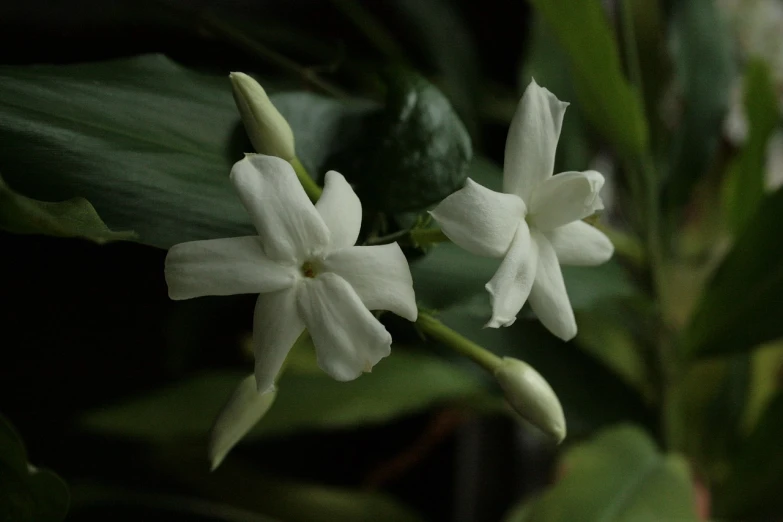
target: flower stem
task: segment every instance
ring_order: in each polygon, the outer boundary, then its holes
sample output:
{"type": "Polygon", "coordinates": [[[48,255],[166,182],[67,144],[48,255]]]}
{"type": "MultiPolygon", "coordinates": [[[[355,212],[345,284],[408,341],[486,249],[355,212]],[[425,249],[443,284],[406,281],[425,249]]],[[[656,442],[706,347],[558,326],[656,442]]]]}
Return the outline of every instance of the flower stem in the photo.
{"type": "Polygon", "coordinates": [[[494,376],[495,370],[503,363],[499,357],[477,344],[461,335],[427,313],[420,310],[416,324],[421,330],[421,331],[455,351],[469,358],[484,368],[494,376]]]}
{"type": "Polygon", "coordinates": [[[297,157],[294,157],[290,162],[293,167],[300,182],[311,201],[316,202],[320,197],[322,193],[322,189],[313,179],[309,174],[306,169],[297,157]]]}
{"type": "Polygon", "coordinates": [[[432,228],[414,229],[410,231],[410,238],[413,243],[418,246],[426,246],[437,243],[450,241],[450,239],[443,233],[441,229],[432,228]]]}

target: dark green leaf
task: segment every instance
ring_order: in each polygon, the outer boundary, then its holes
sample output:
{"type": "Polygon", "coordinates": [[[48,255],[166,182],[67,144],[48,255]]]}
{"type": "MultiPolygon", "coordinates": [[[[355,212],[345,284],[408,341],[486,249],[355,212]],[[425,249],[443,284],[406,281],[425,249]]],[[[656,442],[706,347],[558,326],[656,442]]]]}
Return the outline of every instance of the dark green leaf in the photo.
{"type": "Polygon", "coordinates": [[[364,131],[366,135],[358,150],[352,150],[339,160],[347,176],[358,185],[359,196],[373,209],[390,212],[420,210],[441,200],[462,186],[465,180],[472,153],[471,141],[461,121],[444,95],[422,77],[410,72],[395,70],[386,74],[387,96],[385,109],[369,121],[364,131]]]}
{"type": "MultiPolygon", "coordinates": [[[[302,430],[346,428],[359,425],[379,423],[427,409],[439,403],[475,398],[484,394],[482,386],[472,374],[440,358],[396,349],[390,357],[380,362],[371,373],[349,383],[341,383],[333,380],[320,371],[297,371],[293,365],[280,382],[277,399],[268,413],[247,438],[285,434],[302,430]]],[[[231,372],[215,372],[188,379],[172,386],[87,415],[82,424],[90,430],[158,442],[172,441],[183,437],[206,438],[217,413],[244,375],[231,372]]]]}
{"type": "Polygon", "coordinates": [[[561,461],[562,478],[537,498],[524,510],[516,510],[506,522],[621,522],[638,522],[644,520],[692,522],[699,520],[696,514],[691,481],[686,463],[680,456],[661,454],[651,439],[638,428],[625,426],[604,431],[591,440],[569,450],[561,461]]]}
{"type": "Polygon", "coordinates": [[[756,427],[734,456],[731,471],[727,480],[717,488],[713,496],[716,515],[730,519],[747,519],[751,517],[760,520],[770,520],[779,514],[783,503],[779,494],[783,489],[783,392],[778,392],[768,405],[756,427]]]}
{"type": "MultiPolygon", "coordinates": [[[[251,150],[235,108],[228,79],[194,73],[157,54],[109,62],[60,66],[0,67],[0,154],[4,177],[13,188],[28,197],[51,202],[85,196],[112,229],[137,231],[140,242],[164,248],[183,241],[250,234],[253,228],[227,178],[232,164],[251,150]]],[[[301,160],[316,174],[322,170],[324,158],[346,144],[357,115],[368,109],[367,103],[341,104],[311,93],[288,93],[271,96],[293,127],[301,160]]]]}
{"type": "Polygon", "coordinates": [[[671,44],[677,80],[682,90],[684,106],[679,128],[673,142],[669,177],[666,186],[667,196],[673,206],[686,202],[693,185],[712,165],[728,104],[731,84],[735,75],[735,69],[731,35],[719,12],[717,3],[712,0],[689,0],[677,2],[672,13],[671,32],[671,44]]]}
{"type": "Polygon", "coordinates": [[[707,355],[748,350],[763,342],[783,336],[783,323],[779,319],[783,306],[783,245],[779,237],[777,228],[783,220],[783,190],[779,190],[763,199],[756,212],[706,286],[686,332],[686,344],[690,354],[707,355]]]}
{"type": "Polygon", "coordinates": [[[136,238],[134,232],[112,232],[100,218],[92,205],[85,198],[74,198],[60,202],[37,201],[17,193],[7,186],[0,176],[0,229],[21,234],[41,234],[62,237],[80,237],[100,243],[115,240],[127,240],[136,238]]]}
{"type": "Polygon", "coordinates": [[[588,119],[619,154],[627,158],[637,158],[646,150],[648,143],[647,125],[639,94],[630,85],[623,75],[616,40],[604,14],[600,0],[583,0],[576,2],[569,0],[529,0],[557,37],[570,59],[572,75],[577,95],[588,119]]]}
{"type": "Polygon", "coordinates": [[[56,475],[50,471],[35,468],[28,463],[24,447],[21,439],[9,422],[0,415],[0,520],[18,522],[59,522],[65,519],[69,503],[69,493],[66,484],[56,475]]]}
{"type": "Polygon", "coordinates": [[[724,210],[728,223],[734,232],[741,231],[756,209],[764,194],[767,144],[775,129],[779,120],[778,109],[778,98],[775,85],[766,64],[759,60],[749,62],[744,81],[744,105],[748,121],[749,132],[747,140],[739,154],[730,165],[723,188],[723,198],[724,210]]]}

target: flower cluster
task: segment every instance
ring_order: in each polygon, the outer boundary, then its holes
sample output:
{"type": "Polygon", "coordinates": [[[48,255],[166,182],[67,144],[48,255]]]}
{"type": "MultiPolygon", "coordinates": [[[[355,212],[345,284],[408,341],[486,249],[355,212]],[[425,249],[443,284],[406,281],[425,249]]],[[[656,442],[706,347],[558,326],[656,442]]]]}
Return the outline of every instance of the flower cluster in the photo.
{"type": "MultiPolygon", "coordinates": [[[[387,310],[413,322],[418,315],[412,278],[406,257],[397,243],[378,246],[356,246],[362,223],[362,204],[350,185],[339,172],[327,171],[323,193],[315,204],[310,201],[290,162],[295,162],[293,132],[259,85],[245,74],[231,74],[236,102],[255,148],[267,154],[250,154],[233,166],[230,179],[258,234],[254,236],[189,242],[173,246],[166,257],[165,273],[171,299],[186,299],[211,295],[258,294],[254,313],[253,340],[255,375],[244,380],[220,415],[213,431],[211,456],[215,467],[227,452],[264,413],[274,400],[275,384],[289,350],[306,329],[314,342],[319,367],[338,381],[354,380],[390,354],[392,337],[372,311],[387,310]]],[[[471,253],[503,259],[494,277],[486,285],[493,308],[487,327],[511,326],[526,301],[550,332],[565,340],[573,338],[577,328],[559,264],[594,265],[610,259],[614,248],[606,236],[581,220],[603,207],[599,195],[604,179],[597,171],[567,172],[552,176],[556,149],[567,104],[532,81],[522,98],[510,127],[505,152],[503,193],[494,192],[468,179],[464,187],[441,202],[431,213],[449,239],[471,253]]],[[[558,399],[544,379],[534,369],[519,360],[495,358],[492,369],[510,404],[523,416],[561,441],[565,434],[565,423],[558,399]]]]}

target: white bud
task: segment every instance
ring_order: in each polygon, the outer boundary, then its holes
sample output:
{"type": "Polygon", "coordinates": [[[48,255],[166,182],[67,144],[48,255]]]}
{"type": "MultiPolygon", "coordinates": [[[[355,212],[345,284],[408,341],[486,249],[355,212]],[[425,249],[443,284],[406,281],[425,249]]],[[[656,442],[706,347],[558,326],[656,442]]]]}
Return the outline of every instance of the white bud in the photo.
{"type": "Polygon", "coordinates": [[[208,453],[212,471],[217,468],[229,452],[253,427],[266,413],[274,402],[277,393],[276,388],[260,393],[257,390],[255,375],[251,375],[243,379],[219,413],[211,429],[208,453]]]}
{"type": "Polygon", "coordinates": [[[503,391],[508,402],[518,414],[555,439],[559,443],[566,437],[566,423],[561,404],[555,393],[545,379],[533,368],[525,362],[505,356],[495,372],[495,377],[503,391]]]}
{"type": "Polygon", "coordinates": [[[247,133],[253,146],[258,153],[274,156],[290,161],[295,158],[294,136],[289,124],[274,106],[261,85],[249,76],[243,73],[234,72],[230,74],[234,99],[239,111],[247,133]]]}

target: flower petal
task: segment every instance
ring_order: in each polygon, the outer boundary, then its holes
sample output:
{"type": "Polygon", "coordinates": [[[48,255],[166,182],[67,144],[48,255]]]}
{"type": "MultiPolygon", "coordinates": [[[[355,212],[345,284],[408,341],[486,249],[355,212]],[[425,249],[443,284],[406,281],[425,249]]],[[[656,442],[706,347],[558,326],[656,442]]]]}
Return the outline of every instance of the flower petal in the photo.
{"type": "Polygon", "coordinates": [[[168,287],[169,297],[176,300],[187,299],[203,296],[272,292],[292,285],[295,278],[295,269],[291,266],[285,266],[270,260],[265,254],[257,236],[196,241],[174,245],[168,252],[165,262],[165,277],[168,287]]]}
{"type": "Polygon", "coordinates": [[[304,281],[298,297],[298,308],[306,324],[314,343],[319,367],[338,381],[347,381],[355,379],[363,372],[369,372],[378,361],[390,354],[391,336],[361,301],[349,283],[334,273],[324,273],[317,277],[304,281]]]}
{"type": "Polygon", "coordinates": [[[273,389],[278,374],[288,353],[298,338],[304,330],[305,325],[301,318],[296,305],[297,295],[300,285],[295,286],[279,291],[260,295],[256,303],[254,314],[253,335],[253,345],[255,360],[255,373],[257,388],[260,393],[273,389]]]}
{"type": "Polygon", "coordinates": [[[510,326],[515,322],[517,313],[521,310],[530,293],[535,278],[537,261],[536,244],[531,239],[530,230],[524,219],[519,226],[510,248],[499,268],[493,277],[485,286],[490,295],[492,307],[492,318],[484,327],[497,328],[501,326],[510,326]]]}
{"type": "Polygon", "coordinates": [[[230,451],[253,427],[263,417],[273,404],[277,393],[275,389],[263,392],[258,392],[255,378],[252,374],[241,381],[231,396],[221,409],[210,431],[208,453],[212,472],[218,467],[230,451]]]}
{"type": "Polygon", "coordinates": [[[328,171],[325,177],[325,185],[322,195],[315,206],[330,231],[333,249],[337,249],[352,246],[356,243],[361,228],[362,216],[362,206],[359,199],[349,184],[341,174],[335,171],[328,171]]]}
{"type": "Polygon", "coordinates": [[[526,211],[525,203],[518,196],[492,191],[468,178],[464,187],[447,197],[430,213],[440,225],[444,234],[456,244],[474,254],[490,257],[502,257],[508,250],[517,228],[519,221],[523,219],[526,211]]]}
{"type": "Polygon", "coordinates": [[[591,266],[601,264],[609,260],[613,254],[614,250],[613,244],[605,234],[596,228],[581,220],[556,228],[546,234],[556,253],[560,265],[591,266]]]}
{"type": "Polygon", "coordinates": [[[596,211],[604,208],[599,193],[604,183],[603,175],[595,171],[584,172],[566,172],[553,176],[536,187],[532,195],[529,218],[536,227],[542,230],[550,230],[592,215],[596,211]]]}
{"type": "Polygon", "coordinates": [[[511,122],[505,148],[503,189],[505,193],[519,195],[527,204],[534,188],[553,174],[556,147],[560,134],[565,111],[569,104],[558,100],[555,95],[532,80],[526,89],[511,122]]]}
{"type": "Polygon", "coordinates": [[[418,314],[410,269],[407,261],[398,243],[378,246],[355,246],[339,250],[329,255],[323,263],[324,270],[335,273],[348,282],[364,304],[370,310],[387,310],[414,322],[418,314]]]}
{"type": "Polygon", "coordinates": [[[330,239],[329,230],[309,199],[297,178],[292,166],[285,160],[275,157],[258,154],[251,154],[235,164],[231,172],[231,179],[261,238],[263,248],[268,257],[276,261],[301,262],[307,258],[322,252],[328,247],[330,239]]]}
{"type": "Polygon", "coordinates": [[[538,246],[538,265],[533,286],[529,298],[531,308],[545,327],[556,336],[565,341],[572,339],[577,334],[577,328],[572,307],[566,291],[561,269],[554,249],[550,242],[541,234],[534,234],[533,240],[538,246]]]}

